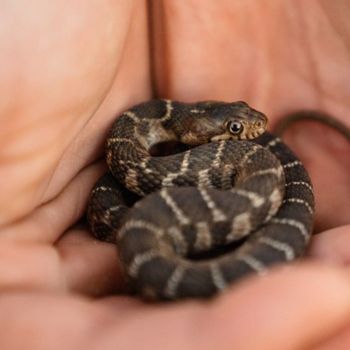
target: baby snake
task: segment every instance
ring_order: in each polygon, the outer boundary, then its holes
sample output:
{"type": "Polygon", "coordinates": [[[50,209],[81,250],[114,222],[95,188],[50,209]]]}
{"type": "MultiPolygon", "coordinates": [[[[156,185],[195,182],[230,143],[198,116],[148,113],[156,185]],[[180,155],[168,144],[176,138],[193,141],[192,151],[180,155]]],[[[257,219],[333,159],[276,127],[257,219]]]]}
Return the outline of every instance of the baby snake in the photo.
{"type": "Polygon", "coordinates": [[[116,242],[123,269],[133,289],[145,297],[164,299],[175,299],[191,297],[207,297],[225,289],[235,281],[253,272],[263,275],[271,265],[294,260],[303,254],[309,242],[313,226],[314,196],[310,179],[302,164],[286,145],[277,137],[265,132],[267,120],[265,116],[242,102],[227,103],[215,101],[184,103],[167,100],[152,100],[138,105],[125,112],[115,120],[107,139],[106,156],[109,172],[100,179],[92,190],[88,206],[88,220],[92,231],[97,238],[108,241],[116,242]],[[173,142],[180,153],[163,155],[158,152],[173,142]]]}

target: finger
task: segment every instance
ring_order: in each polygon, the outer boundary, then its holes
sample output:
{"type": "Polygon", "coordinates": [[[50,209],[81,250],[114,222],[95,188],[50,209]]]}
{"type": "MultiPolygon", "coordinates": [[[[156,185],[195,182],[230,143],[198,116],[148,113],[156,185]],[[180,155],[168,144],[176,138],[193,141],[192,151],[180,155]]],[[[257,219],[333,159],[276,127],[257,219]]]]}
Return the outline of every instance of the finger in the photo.
{"type": "Polygon", "coordinates": [[[52,291],[66,291],[67,287],[65,281],[62,277],[60,260],[56,250],[50,245],[29,244],[29,243],[24,244],[9,242],[1,242],[0,247],[0,255],[1,259],[0,268],[0,291],[18,290],[41,289],[52,291]]]}
{"type": "Polygon", "coordinates": [[[65,230],[79,219],[83,215],[90,190],[97,179],[104,171],[103,165],[99,164],[93,164],[81,171],[66,187],[58,196],[35,210],[32,214],[18,222],[1,230],[1,241],[22,242],[54,243],[65,230]]]}
{"type": "Polygon", "coordinates": [[[0,267],[0,291],[19,290],[40,290],[62,292],[72,291],[94,296],[99,296],[122,290],[124,283],[121,272],[115,245],[97,241],[86,230],[71,229],[54,245],[46,244],[15,242],[1,242],[0,247],[1,262],[0,267]]]}
{"type": "Polygon", "coordinates": [[[310,266],[309,265],[277,270],[265,278],[252,278],[234,288],[222,296],[211,302],[190,302],[169,306],[159,305],[153,311],[138,313],[136,317],[126,319],[122,329],[111,327],[105,329],[98,342],[102,349],[111,349],[118,343],[118,349],[151,349],[155,347],[165,349],[219,349],[230,349],[289,350],[305,349],[334,334],[350,320],[350,279],[342,271],[323,266],[310,266]]]}
{"type": "MultiPolygon", "coordinates": [[[[109,110],[114,114],[121,101],[138,100],[148,94],[150,84],[148,76],[149,62],[147,46],[147,27],[144,20],[146,14],[141,3],[136,5],[133,1],[99,1],[95,3],[80,2],[68,11],[65,2],[53,0],[34,9],[30,7],[18,7],[16,1],[0,3],[1,63],[0,67],[1,117],[1,178],[10,180],[2,182],[0,204],[1,211],[0,222],[5,223],[26,214],[40,202],[40,198],[50,199],[62,189],[59,184],[66,183],[77,168],[81,168],[90,150],[89,144],[96,142],[87,137],[82,143],[73,141],[86,125],[94,112],[103,104],[115,80],[119,82],[113,110],[111,105],[109,110]],[[44,41],[35,46],[29,44],[41,35],[45,33],[44,41]],[[64,30],[57,30],[55,18],[60,18],[60,24],[64,30]],[[56,172],[62,161],[68,166],[56,172]],[[50,176],[54,177],[53,183],[49,184],[50,176]],[[73,144],[79,148],[70,147],[73,144]],[[50,190],[45,195],[45,189],[50,190]]],[[[93,136],[97,124],[90,123],[90,135],[85,132],[85,136],[93,136]]]]}
{"type": "Polygon", "coordinates": [[[63,274],[65,277],[67,288],[72,291],[94,296],[99,296],[123,290],[124,282],[118,258],[116,246],[113,244],[102,242],[95,239],[85,230],[80,229],[75,229],[68,232],[56,245],[61,259],[63,274]]]}
{"type": "Polygon", "coordinates": [[[349,249],[350,243],[350,225],[345,226],[337,227],[337,228],[325,231],[320,234],[313,236],[312,243],[309,251],[309,255],[314,258],[339,265],[350,266],[350,253],[349,249]]]}
{"type": "Polygon", "coordinates": [[[119,307],[126,299],[116,299],[115,303],[102,301],[103,305],[99,308],[99,303],[81,299],[38,294],[20,295],[3,295],[0,299],[0,344],[2,349],[22,349],[24,345],[27,350],[58,349],[109,349],[130,350],[137,349],[152,350],[156,348],[169,350],[216,349],[221,350],[225,349],[294,350],[309,349],[312,345],[333,335],[350,320],[350,300],[349,295],[350,283],[347,275],[338,270],[321,266],[306,266],[277,270],[265,278],[254,278],[247,280],[220,297],[211,301],[205,302],[192,301],[180,303],[150,305],[138,307],[129,299],[129,306],[119,307]],[[321,294],[319,286],[323,286],[321,294]]]}
{"type": "MultiPolygon", "coordinates": [[[[224,340],[239,349],[279,349],[290,350],[305,349],[335,333],[350,321],[350,283],[349,276],[342,271],[323,266],[301,265],[299,266],[283,268],[259,281],[248,281],[235,291],[224,296],[213,309],[216,318],[221,321],[221,327],[218,328],[217,337],[218,342],[222,339],[221,343],[222,349],[229,349],[224,340]],[[236,315],[230,317],[229,312],[236,315]],[[260,344],[264,344],[263,348],[260,344]]],[[[214,325],[215,321],[207,325],[208,332],[210,325],[214,325]]]]}
{"type": "Polygon", "coordinates": [[[343,225],[349,224],[349,209],[348,200],[350,193],[350,184],[349,180],[350,164],[349,158],[350,144],[340,133],[324,125],[308,121],[303,122],[291,126],[283,137],[285,141],[300,158],[306,166],[312,181],[314,189],[316,202],[315,231],[319,232],[343,225]],[[324,172],[324,169],[333,169],[330,174],[324,172]],[[332,203],[332,210],[330,210],[330,203],[332,203]]]}

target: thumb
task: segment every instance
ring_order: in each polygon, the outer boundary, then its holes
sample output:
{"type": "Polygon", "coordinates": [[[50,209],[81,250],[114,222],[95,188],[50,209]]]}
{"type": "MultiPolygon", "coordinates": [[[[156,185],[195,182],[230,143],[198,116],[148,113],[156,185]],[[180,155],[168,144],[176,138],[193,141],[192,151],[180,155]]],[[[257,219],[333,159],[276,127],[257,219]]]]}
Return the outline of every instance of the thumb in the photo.
{"type": "Polygon", "coordinates": [[[203,319],[202,323],[198,327],[198,337],[202,342],[200,349],[232,349],[233,345],[235,349],[284,350],[306,349],[313,345],[318,343],[338,332],[350,321],[350,277],[345,271],[321,265],[300,264],[296,266],[277,269],[269,275],[263,278],[255,278],[247,280],[238,287],[233,289],[210,306],[210,310],[203,319]]]}

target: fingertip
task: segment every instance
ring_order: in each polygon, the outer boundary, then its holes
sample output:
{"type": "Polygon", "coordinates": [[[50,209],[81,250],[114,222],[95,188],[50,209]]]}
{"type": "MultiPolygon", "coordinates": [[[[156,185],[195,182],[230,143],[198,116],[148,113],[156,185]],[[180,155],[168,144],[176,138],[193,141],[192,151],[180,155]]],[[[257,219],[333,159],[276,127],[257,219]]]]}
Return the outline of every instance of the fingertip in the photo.
{"type": "Polygon", "coordinates": [[[345,225],[325,231],[313,237],[312,243],[310,247],[309,254],[310,256],[319,260],[325,261],[328,263],[332,263],[340,265],[349,265],[350,258],[349,249],[348,249],[350,242],[349,234],[350,232],[350,225],[345,225]]]}
{"type": "Polygon", "coordinates": [[[62,238],[57,246],[59,251],[67,288],[70,291],[76,292],[91,296],[102,296],[123,291],[125,288],[125,282],[116,249],[114,244],[98,241],[91,237],[87,231],[76,229],[71,231],[62,238]]]}

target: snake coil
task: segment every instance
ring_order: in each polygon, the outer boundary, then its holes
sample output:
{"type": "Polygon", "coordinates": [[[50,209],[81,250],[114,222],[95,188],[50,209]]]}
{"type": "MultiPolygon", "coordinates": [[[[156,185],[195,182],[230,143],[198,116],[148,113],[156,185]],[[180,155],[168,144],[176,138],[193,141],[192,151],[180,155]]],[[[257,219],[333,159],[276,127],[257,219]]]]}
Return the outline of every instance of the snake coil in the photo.
{"type": "Polygon", "coordinates": [[[100,179],[92,190],[88,207],[88,220],[94,235],[99,239],[116,242],[120,259],[126,275],[134,289],[143,296],[162,299],[174,299],[192,297],[207,297],[225,289],[233,282],[253,272],[263,275],[271,265],[296,259],[303,254],[310,239],[313,224],[314,196],[310,179],[302,164],[285,144],[278,138],[266,132],[266,117],[243,102],[228,103],[213,101],[186,103],[167,100],[153,100],[138,105],[125,112],[115,120],[107,139],[106,152],[109,172],[100,179]],[[174,143],[183,151],[178,153],[163,155],[155,153],[164,145],[174,143]],[[205,253],[214,250],[212,257],[205,253]],[[225,252],[217,253],[222,247],[225,252]]]}

